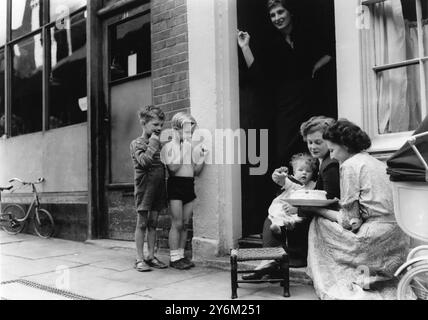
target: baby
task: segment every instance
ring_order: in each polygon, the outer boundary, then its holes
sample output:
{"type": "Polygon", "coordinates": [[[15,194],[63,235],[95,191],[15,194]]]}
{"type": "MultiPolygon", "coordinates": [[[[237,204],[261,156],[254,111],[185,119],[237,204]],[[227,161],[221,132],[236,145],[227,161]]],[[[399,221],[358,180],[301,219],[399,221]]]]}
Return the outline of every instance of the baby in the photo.
{"type": "Polygon", "coordinates": [[[280,234],[281,232],[281,227],[284,226],[289,230],[293,229],[296,224],[302,222],[304,218],[297,215],[297,209],[289,204],[285,199],[289,198],[294,191],[304,189],[311,190],[315,188],[314,174],[317,169],[317,164],[316,159],[312,158],[309,154],[300,153],[293,156],[290,163],[293,169],[294,176],[289,177],[287,167],[282,167],[278,169],[273,173],[272,178],[276,183],[283,186],[282,190],[284,190],[280,195],[273,200],[268,210],[269,215],[268,217],[272,223],[270,228],[273,233],[280,234]]]}

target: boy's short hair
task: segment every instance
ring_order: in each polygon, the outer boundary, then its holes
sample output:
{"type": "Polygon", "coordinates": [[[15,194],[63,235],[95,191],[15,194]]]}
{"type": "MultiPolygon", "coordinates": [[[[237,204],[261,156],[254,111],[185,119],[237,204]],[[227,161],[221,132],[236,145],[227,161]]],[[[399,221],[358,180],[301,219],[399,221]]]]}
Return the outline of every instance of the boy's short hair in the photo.
{"type": "Polygon", "coordinates": [[[291,167],[293,168],[293,172],[295,171],[295,167],[298,163],[303,162],[309,166],[313,173],[314,173],[317,171],[318,167],[317,160],[310,155],[306,153],[300,153],[292,156],[290,163],[291,167]]]}
{"type": "Polygon", "coordinates": [[[149,105],[140,109],[138,113],[139,119],[144,123],[146,123],[155,118],[160,120],[163,121],[165,120],[165,115],[163,111],[162,111],[160,107],[151,105],[149,105]]]}
{"type": "Polygon", "coordinates": [[[196,125],[197,124],[195,119],[191,114],[183,112],[177,112],[173,117],[171,121],[172,128],[176,130],[180,130],[183,129],[184,123],[189,122],[193,125],[192,126],[196,125]]]}

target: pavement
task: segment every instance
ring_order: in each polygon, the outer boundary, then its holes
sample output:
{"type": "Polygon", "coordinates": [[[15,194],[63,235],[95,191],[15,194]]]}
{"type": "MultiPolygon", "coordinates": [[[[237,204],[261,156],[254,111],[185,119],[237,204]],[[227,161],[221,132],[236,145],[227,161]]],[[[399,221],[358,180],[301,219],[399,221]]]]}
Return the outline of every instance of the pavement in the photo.
{"type": "MultiPolygon", "coordinates": [[[[227,257],[216,259],[212,261],[196,261],[196,268],[182,271],[171,268],[142,273],[137,272],[133,267],[135,251],[133,242],[106,240],[79,242],[56,239],[43,239],[28,234],[10,235],[0,230],[0,298],[4,300],[58,300],[81,299],[110,300],[229,300],[231,292],[227,257]]],[[[318,300],[313,288],[301,273],[292,271],[290,291],[291,298],[282,297],[282,287],[277,283],[240,284],[238,291],[239,300],[318,300]]],[[[160,250],[156,253],[160,260],[168,263],[168,251],[160,250]]]]}

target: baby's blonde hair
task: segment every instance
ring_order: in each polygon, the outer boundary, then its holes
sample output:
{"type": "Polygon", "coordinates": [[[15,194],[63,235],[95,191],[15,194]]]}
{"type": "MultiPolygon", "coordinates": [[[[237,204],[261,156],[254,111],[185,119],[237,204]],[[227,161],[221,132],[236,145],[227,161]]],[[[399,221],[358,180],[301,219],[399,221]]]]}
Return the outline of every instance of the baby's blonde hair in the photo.
{"type": "Polygon", "coordinates": [[[310,155],[306,153],[300,153],[292,156],[290,163],[294,171],[297,165],[297,164],[302,162],[309,166],[313,173],[316,173],[317,169],[318,169],[317,160],[310,155]]]}
{"type": "Polygon", "coordinates": [[[171,120],[172,129],[179,130],[183,129],[184,123],[189,122],[190,122],[192,126],[195,126],[197,124],[195,119],[191,114],[183,112],[178,112],[180,113],[176,113],[171,120]]]}

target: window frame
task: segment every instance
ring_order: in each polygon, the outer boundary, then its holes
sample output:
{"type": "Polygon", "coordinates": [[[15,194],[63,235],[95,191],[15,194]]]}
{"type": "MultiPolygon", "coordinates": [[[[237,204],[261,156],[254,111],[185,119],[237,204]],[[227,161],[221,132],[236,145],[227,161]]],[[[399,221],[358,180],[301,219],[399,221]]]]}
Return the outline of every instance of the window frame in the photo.
{"type": "MultiPolygon", "coordinates": [[[[12,104],[12,51],[14,45],[35,35],[40,33],[43,43],[42,90],[42,130],[37,132],[44,132],[55,129],[49,129],[49,125],[50,89],[49,80],[51,65],[51,45],[50,30],[57,22],[56,20],[50,21],[50,1],[40,0],[38,4],[42,6],[42,25],[38,28],[30,32],[15,38],[12,38],[12,0],[7,0],[6,27],[6,43],[0,47],[0,49],[4,49],[5,59],[5,137],[9,139],[16,137],[11,135],[12,104]]],[[[87,10],[88,4],[76,10],[69,13],[69,19],[87,10]]],[[[64,125],[65,128],[76,124],[64,125]]],[[[36,133],[36,132],[23,134],[23,135],[36,133]]]]}
{"type": "Polygon", "coordinates": [[[362,72],[363,106],[363,123],[364,127],[369,134],[372,140],[372,146],[370,150],[374,152],[387,152],[394,151],[401,147],[413,133],[415,130],[402,132],[380,134],[378,128],[377,101],[376,91],[377,83],[377,73],[387,70],[415,65],[419,65],[419,70],[420,74],[419,81],[421,104],[421,121],[425,118],[428,113],[427,102],[427,78],[428,74],[424,68],[424,64],[428,65],[428,52],[423,52],[425,51],[423,39],[422,11],[421,0],[415,0],[417,21],[418,49],[418,57],[397,62],[380,65],[375,64],[374,47],[369,45],[374,43],[372,6],[390,0],[368,0],[360,2],[362,6],[366,6],[369,10],[370,20],[370,26],[369,30],[360,29],[362,72]]]}

